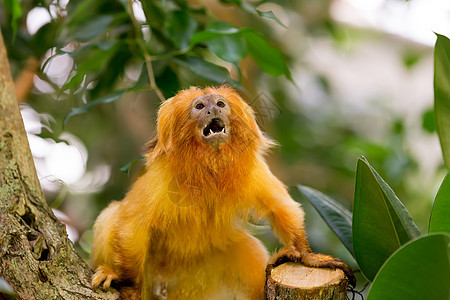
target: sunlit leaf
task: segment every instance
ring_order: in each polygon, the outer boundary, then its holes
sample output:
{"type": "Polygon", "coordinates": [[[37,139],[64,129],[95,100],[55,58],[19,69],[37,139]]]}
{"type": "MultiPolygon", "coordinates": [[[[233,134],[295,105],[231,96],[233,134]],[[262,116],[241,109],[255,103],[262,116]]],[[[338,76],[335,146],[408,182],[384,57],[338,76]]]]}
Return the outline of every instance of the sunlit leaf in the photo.
{"type": "Polygon", "coordinates": [[[363,273],[369,280],[373,280],[380,267],[391,254],[402,245],[420,234],[418,229],[409,213],[391,189],[371,166],[363,156],[358,161],[356,175],[356,182],[354,199],[353,220],[353,245],[355,257],[363,273]]]}
{"type": "Polygon", "coordinates": [[[450,92],[450,40],[445,36],[437,34],[437,39],[435,47],[434,60],[434,87],[436,128],[438,133],[445,163],[448,169],[450,169],[450,92]]]}
{"type": "Polygon", "coordinates": [[[117,91],[99,98],[93,101],[92,101],[81,107],[76,108],[72,108],[68,114],[65,117],[63,121],[63,127],[65,126],[68,120],[72,117],[76,115],[83,114],[89,111],[95,107],[100,104],[105,104],[114,102],[120,99],[122,96],[126,91],[124,90],[120,90],[122,91],[117,91]]]}
{"type": "Polygon", "coordinates": [[[384,264],[375,278],[368,294],[368,300],[435,300],[440,299],[445,300],[449,299],[450,285],[450,236],[445,234],[433,234],[431,235],[422,237],[406,244],[395,252],[384,264]]]}
{"type": "Polygon", "coordinates": [[[192,46],[196,44],[214,39],[225,36],[230,35],[237,34],[248,29],[240,29],[233,26],[227,23],[223,22],[213,22],[207,25],[206,30],[195,33],[192,37],[190,41],[190,45],[192,46]]]}
{"type": "Polygon", "coordinates": [[[319,213],[320,215],[337,236],[352,255],[353,255],[352,228],[352,213],[338,202],[324,194],[310,187],[303,186],[299,185],[298,188],[300,191],[319,213]]]}
{"type": "Polygon", "coordinates": [[[430,219],[429,232],[445,232],[450,234],[450,172],[448,172],[443,181],[440,187],[435,200],[432,211],[430,219]]]}

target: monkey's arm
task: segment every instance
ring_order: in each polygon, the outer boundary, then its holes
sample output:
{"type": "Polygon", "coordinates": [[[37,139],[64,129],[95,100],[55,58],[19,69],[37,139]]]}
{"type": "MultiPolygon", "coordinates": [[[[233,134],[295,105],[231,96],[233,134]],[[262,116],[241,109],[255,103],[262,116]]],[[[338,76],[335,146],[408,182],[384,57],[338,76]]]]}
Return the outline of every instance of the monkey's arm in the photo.
{"type": "Polygon", "coordinates": [[[271,222],[273,229],[285,246],[269,260],[269,264],[278,265],[286,261],[295,261],[311,267],[339,268],[345,272],[351,285],[354,285],[355,279],[351,268],[346,264],[339,260],[327,255],[313,253],[310,248],[304,228],[304,213],[300,205],[291,198],[286,188],[270,171],[265,163],[262,161],[254,176],[256,184],[257,198],[263,212],[271,222]]]}

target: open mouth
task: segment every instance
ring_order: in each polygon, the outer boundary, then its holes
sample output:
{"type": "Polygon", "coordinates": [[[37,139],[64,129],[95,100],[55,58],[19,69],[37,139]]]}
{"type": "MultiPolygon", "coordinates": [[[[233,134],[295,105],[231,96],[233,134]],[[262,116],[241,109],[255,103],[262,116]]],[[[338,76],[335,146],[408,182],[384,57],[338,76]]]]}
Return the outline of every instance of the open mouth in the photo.
{"type": "Polygon", "coordinates": [[[218,118],[214,118],[204,127],[203,131],[203,135],[206,137],[216,134],[220,134],[221,133],[226,134],[226,130],[224,121],[218,118]]]}

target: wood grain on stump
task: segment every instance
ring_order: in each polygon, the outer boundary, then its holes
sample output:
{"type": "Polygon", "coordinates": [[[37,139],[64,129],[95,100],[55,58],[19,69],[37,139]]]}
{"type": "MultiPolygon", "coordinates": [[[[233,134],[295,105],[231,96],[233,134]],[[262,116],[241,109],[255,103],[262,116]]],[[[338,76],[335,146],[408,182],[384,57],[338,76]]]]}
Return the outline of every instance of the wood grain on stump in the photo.
{"type": "Polygon", "coordinates": [[[288,262],[268,270],[265,290],[266,300],[292,300],[296,299],[315,300],[323,300],[327,299],[338,300],[345,300],[348,281],[343,271],[339,269],[315,268],[306,267],[298,263],[288,262]]]}

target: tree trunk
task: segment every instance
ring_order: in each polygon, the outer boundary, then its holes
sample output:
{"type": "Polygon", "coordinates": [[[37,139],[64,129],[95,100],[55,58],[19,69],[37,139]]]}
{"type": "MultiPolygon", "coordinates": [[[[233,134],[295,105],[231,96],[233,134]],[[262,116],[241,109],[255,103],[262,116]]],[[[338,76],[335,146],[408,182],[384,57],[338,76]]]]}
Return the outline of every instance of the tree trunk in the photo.
{"type": "Polygon", "coordinates": [[[92,272],[84,261],[79,257],[67,236],[65,228],[55,217],[53,213],[46,203],[38,180],[23,124],[15,95],[15,91],[8,64],[3,38],[0,31],[0,276],[8,282],[17,294],[19,299],[117,299],[119,296],[108,293],[98,293],[92,290],[90,279],[92,272]]]}
{"type": "Polygon", "coordinates": [[[312,268],[304,266],[298,263],[287,262],[274,268],[268,267],[267,274],[265,292],[266,300],[295,300],[299,299],[312,300],[345,300],[348,281],[343,271],[339,269],[312,268]]]}

